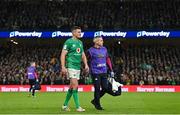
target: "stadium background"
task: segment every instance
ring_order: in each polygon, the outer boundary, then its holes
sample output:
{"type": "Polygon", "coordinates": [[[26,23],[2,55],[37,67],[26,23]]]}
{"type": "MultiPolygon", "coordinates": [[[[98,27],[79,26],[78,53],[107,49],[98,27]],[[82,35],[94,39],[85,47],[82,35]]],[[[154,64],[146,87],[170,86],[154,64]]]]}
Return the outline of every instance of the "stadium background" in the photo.
{"type": "MultiPolygon", "coordinates": [[[[72,26],[77,25],[81,26],[83,31],[109,31],[113,32],[122,31],[168,31],[179,31],[180,27],[180,0],[101,0],[99,1],[91,0],[22,0],[0,0],[0,32],[27,31],[69,31],[72,26]]],[[[62,46],[67,38],[33,38],[5,37],[0,39],[0,85],[1,89],[0,98],[0,114],[9,113],[59,113],[60,105],[62,102],[61,98],[66,96],[64,93],[58,93],[66,91],[66,85],[68,84],[68,80],[60,76],[60,65],[59,58],[62,46]],[[26,93],[21,93],[15,93],[9,89],[3,91],[3,87],[19,87],[18,92],[21,87],[27,88],[28,81],[26,74],[26,69],[31,61],[36,61],[38,73],[41,80],[41,85],[58,88],[64,86],[62,91],[54,89],[55,93],[38,93],[38,95],[35,102],[28,98],[26,98],[26,93]],[[47,98],[51,100],[52,103],[47,102],[47,98]],[[58,101],[52,100],[59,97],[58,101]],[[28,102],[27,106],[23,106],[27,102],[28,102]],[[31,108],[31,104],[36,105],[31,108]],[[49,106],[44,106],[49,104],[49,106]]],[[[151,37],[149,38],[145,37],[137,38],[107,37],[104,41],[113,62],[114,70],[116,74],[116,80],[120,82],[130,89],[135,86],[135,92],[155,92],[155,88],[171,88],[169,89],[163,89],[159,92],[179,92],[180,78],[180,34],[176,33],[178,37],[151,37]],[[138,87],[142,88],[145,87],[144,91],[137,91],[138,87]],[[152,90],[147,88],[154,88],[152,90]]],[[[107,110],[103,112],[94,112],[93,108],[90,104],[84,103],[81,104],[90,110],[86,113],[99,113],[103,114],[112,113],[120,113],[124,114],[129,113],[139,113],[144,114],[149,113],[154,113],[158,114],[165,113],[167,114],[180,113],[178,107],[180,102],[178,100],[179,93],[153,93],[149,94],[133,93],[123,93],[122,97],[114,98],[107,95],[103,100],[104,104],[107,110]],[[112,104],[108,100],[116,101],[117,107],[112,104]]],[[[85,76],[82,73],[80,81],[81,85],[91,86],[92,82],[90,75],[85,76]]],[[[92,38],[82,38],[85,50],[92,46],[92,38]]],[[[92,98],[92,92],[86,93],[83,92],[79,94],[82,98],[82,102],[92,98]]],[[[127,92],[125,88],[123,92],[127,92]]],[[[89,91],[93,91],[91,88],[89,91]]],[[[28,90],[24,89],[25,92],[28,90]]]]}
{"type": "MultiPolygon", "coordinates": [[[[17,31],[69,31],[73,25],[78,25],[82,27],[83,31],[114,31],[147,30],[151,31],[172,30],[178,30],[179,26],[180,9],[178,0],[169,1],[167,0],[156,0],[158,1],[150,0],[146,1],[142,0],[116,0],[112,1],[108,0],[96,1],[86,0],[80,0],[76,1],[70,0],[40,0],[36,1],[20,0],[2,0],[0,3],[1,7],[0,24],[1,32],[6,31],[6,32],[17,31]]],[[[149,85],[153,84],[176,85],[180,84],[179,75],[180,77],[179,68],[180,68],[179,61],[179,39],[171,40],[172,38],[165,40],[165,38],[158,40],[148,40],[140,38],[135,40],[127,39],[119,39],[117,37],[105,40],[105,44],[108,48],[112,59],[117,78],[117,80],[125,84],[137,85],[141,81],[149,85]]],[[[42,84],[60,84],[64,82],[59,75],[59,57],[62,45],[66,39],[39,39],[35,38],[30,40],[25,38],[23,39],[13,38],[19,45],[13,44],[13,39],[5,39],[1,38],[1,55],[0,84],[26,84],[25,68],[27,67],[30,61],[36,60],[38,64],[39,75],[42,77],[42,84]]],[[[83,38],[85,49],[89,48],[92,44],[91,39],[83,38]]],[[[80,83],[90,82],[90,77],[81,78],[80,83]]]]}

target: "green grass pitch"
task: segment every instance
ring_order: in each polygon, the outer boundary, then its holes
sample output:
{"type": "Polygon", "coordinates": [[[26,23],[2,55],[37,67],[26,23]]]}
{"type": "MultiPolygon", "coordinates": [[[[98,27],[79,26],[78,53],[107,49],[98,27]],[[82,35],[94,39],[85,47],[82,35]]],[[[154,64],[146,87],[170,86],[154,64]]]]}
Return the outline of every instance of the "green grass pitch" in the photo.
{"type": "MultiPolygon", "coordinates": [[[[180,114],[180,93],[122,93],[122,95],[117,97],[114,97],[107,94],[103,97],[101,101],[103,106],[105,110],[101,111],[96,110],[92,105],[90,102],[93,97],[93,93],[91,92],[85,93],[80,92],[82,93],[79,93],[80,101],[81,106],[85,108],[87,112],[83,112],[83,114],[180,114]]],[[[70,101],[70,106],[71,110],[72,111],[68,112],[61,111],[61,107],[64,101],[66,94],[61,92],[43,93],[37,92],[37,97],[35,98],[31,97],[27,97],[28,93],[18,93],[9,92],[5,93],[0,93],[0,114],[82,114],[75,111],[75,105],[72,97],[70,101]]]]}

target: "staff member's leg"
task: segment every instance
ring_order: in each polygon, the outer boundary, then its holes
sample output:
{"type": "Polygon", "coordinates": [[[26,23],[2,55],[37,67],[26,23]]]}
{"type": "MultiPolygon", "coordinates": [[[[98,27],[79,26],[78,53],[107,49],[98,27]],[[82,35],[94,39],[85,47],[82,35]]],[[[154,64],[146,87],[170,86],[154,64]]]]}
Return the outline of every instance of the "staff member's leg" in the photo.
{"type": "MultiPolygon", "coordinates": [[[[100,78],[101,80],[100,79],[101,83],[101,88],[102,88],[100,92],[100,98],[104,96],[104,95],[107,91],[108,85],[107,74],[101,74],[100,78]]],[[[103,110],[105,110],[101,107],[103,106],[100,106],[102,111],[103,110]]],[[[101,104],[100,103],[100,105],[101,105],[101,104]]]]}
{"type": "Polygon", "coordinates": [[[35,80],[33,79],[29,79],[29,83],[30,87],[29,90],[29,95],[27,96],[31,96],[31,90],[33,90],[33,86],[35,82],[35,80]]]}
{"type": "Polygon", "coordinates": [[[92,75],[93,79],[94,87],[95,88],[94,95],[94,99],[90,102],[93,104],[97,110],[102,110],[102,108],[100,104],[100,92],[101,82],[101,78],[99,77],[102,77],[98,74],[94,74],[92,75]]]}
{"type": "Polygon", "coordinates": [[[35,89],[36,80],[34,78],[33,85],[34,83],[32,91],[32,96],[35,97],[35,93],[36,87],[35,89]]]}
{"type": "Polygon", "coordinates": [[[102,74],[101,77],[101,86],[102,90],[100,92],[100,99],[103,95],[104,97],[104,95],[107,91],[108,87],[108,83],[107,74],[102,74]]]}

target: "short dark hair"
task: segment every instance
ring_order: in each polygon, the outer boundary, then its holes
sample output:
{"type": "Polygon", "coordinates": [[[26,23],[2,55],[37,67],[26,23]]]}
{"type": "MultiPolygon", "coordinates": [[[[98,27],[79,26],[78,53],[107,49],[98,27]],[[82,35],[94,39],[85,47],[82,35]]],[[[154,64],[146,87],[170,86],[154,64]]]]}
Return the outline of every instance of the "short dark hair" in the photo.
{"type": "Polygon", "coordinates": [[[71,29],[71,31],[73,31],[77,29],[81,29],[81,27],[77,26],[73,26],[71,29]]]}

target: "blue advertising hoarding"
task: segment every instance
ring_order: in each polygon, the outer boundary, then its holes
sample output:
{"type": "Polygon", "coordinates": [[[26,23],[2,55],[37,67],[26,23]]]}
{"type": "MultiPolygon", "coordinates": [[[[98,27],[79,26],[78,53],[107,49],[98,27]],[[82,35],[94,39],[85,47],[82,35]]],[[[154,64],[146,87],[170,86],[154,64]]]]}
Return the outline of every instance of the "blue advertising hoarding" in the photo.
{"type": "MultiPolygon", "coordinates": [[[[160,38],[180,38],[180,31],[146,31],[142,30],[144,31],[112,31],[114,32],[106,31],[98,31],[96,32],[92,31],[88,31],[82,32],[81,37],[84,38],[91,39],[97,36],[102,36],[104,38],[126,38],[130,39],[141,38],[155,38],[153,39],[160,38]]],[[[72,36],[72,34],[71,32],[55,31],[1,31],[0,34],[0,38],[50,38],[68,38],[72,36]]]]}

